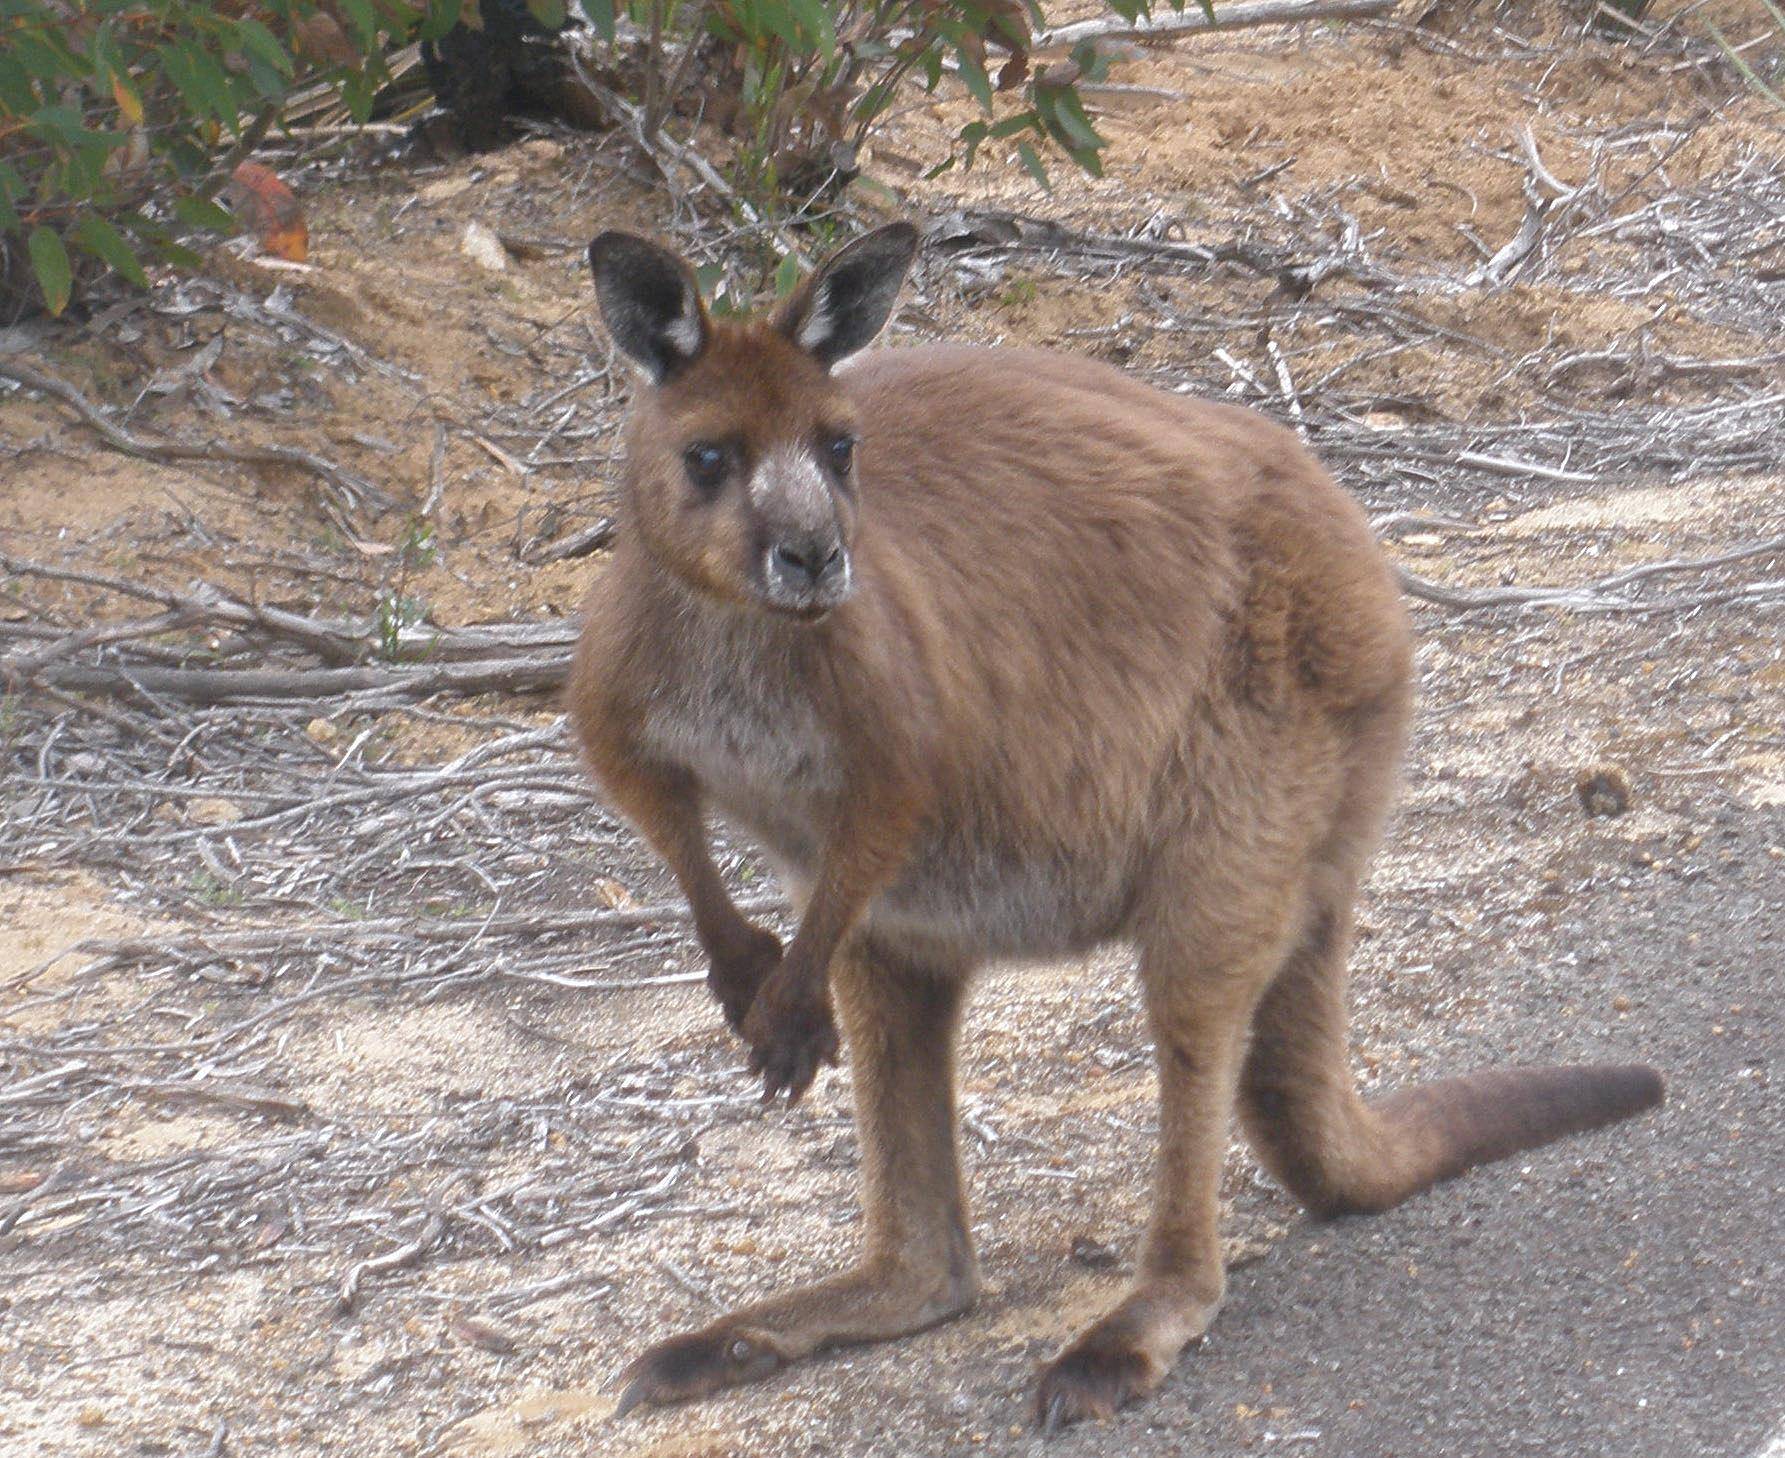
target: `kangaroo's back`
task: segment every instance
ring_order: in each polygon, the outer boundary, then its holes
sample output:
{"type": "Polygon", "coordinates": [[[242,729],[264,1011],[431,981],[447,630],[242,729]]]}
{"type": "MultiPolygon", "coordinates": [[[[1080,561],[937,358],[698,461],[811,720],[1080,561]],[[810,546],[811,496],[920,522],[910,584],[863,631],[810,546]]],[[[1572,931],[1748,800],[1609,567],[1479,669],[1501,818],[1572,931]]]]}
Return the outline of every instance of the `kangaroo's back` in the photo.
{"type": "Polygon", "coordinates": [[[996,681],[1013,645],[1028,648],[1007,676],[1027,682],[1040,700],[1057,699],[1063,687],[1053,673],[1031,674],[1030,652],[1069,660],[1072,680],[1089,675],[1095,693],[1103,676],[1144,689],[1168,715],[1180,706],[1174,691],[1205,691],[1219,679],[1216,656],[1231,651],[1235,628],[1261,656],[1279,650],[1295,659],[1288,689],[1312,692],[1338,710],[1392,689],[1409,671],[1405,610],[1363,514],[1291,433],[1249,410],[1166,394],[1098,361],[1037,350],[923,346],[871,352],[839,372],[843,386],[860,405],[862,496],[869,512],[862,552],[947,614],[955,647],[996,681]]]}

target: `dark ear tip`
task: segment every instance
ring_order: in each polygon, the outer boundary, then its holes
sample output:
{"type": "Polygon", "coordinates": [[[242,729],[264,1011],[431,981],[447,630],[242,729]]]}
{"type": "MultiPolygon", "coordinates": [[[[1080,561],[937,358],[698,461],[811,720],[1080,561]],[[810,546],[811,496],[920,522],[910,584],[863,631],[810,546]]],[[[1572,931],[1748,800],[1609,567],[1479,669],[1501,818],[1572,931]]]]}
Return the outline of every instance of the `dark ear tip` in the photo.
{"type": "Polygon", "coordinates": [[[591,269],[597,270],[617,257],[630,254],[636,258],[641,251],[656,251],[656,246],[640,236],[620,230],[606,230],[595,237],[587,247],[587,258],[591,269]]]}
{"type": "Polygon", "coordinates": [[[907,220],[899,220],[875,230],[864,238],[864,242],[871,241],[891,251],[896,250],[904,253],[909,257],[915,255],[922,236],[916,225],[907,220]]]}

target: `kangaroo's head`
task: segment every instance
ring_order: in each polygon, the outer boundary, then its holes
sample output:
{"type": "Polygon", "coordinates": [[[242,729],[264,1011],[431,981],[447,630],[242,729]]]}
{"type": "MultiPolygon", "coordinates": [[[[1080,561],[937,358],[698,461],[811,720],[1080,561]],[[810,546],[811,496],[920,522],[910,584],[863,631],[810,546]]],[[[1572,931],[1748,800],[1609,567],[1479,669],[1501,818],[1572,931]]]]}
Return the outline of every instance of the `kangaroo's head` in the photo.
{"type": "Polygon", "coordinates": [[[625,488],[630,528],[659,565],[704,595],[814,621],[844,600],[853,589],[852,546],[858,515],[855,411],[832,368],[870,342],[885,323],[916,250],[917,232],[902,222],[865,235],[833,255],[767,317],[740,322],[709,317],[691,271],[679,257],[642,237],[606,232],[591,243],[589,257],[601,313],[619,349],[641,367],[650,383],[638,393],[629,430],[625,488]]]}

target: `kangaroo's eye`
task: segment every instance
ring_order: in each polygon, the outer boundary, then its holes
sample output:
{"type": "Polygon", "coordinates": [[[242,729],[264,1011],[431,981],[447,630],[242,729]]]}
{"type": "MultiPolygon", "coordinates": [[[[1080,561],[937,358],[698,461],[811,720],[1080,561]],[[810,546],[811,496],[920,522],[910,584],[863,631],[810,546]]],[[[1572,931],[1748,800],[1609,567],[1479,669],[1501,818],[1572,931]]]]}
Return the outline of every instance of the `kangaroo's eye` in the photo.
{"type": "Polygon", "coordinates": [[[715,491],[725,479],[729,463],[727,451],[720,445],[709,442],[697,442],[686,449],[683,456],[685,469],[691,482],[703,491],[715,491]]]}
{"type": "Polygon", "coordinates": [[[856,443],[853,437],[845,435],[837,437],[830,442],[827,452],[831,467],[841,476],[846,476],[852,468],[856,443]]]}

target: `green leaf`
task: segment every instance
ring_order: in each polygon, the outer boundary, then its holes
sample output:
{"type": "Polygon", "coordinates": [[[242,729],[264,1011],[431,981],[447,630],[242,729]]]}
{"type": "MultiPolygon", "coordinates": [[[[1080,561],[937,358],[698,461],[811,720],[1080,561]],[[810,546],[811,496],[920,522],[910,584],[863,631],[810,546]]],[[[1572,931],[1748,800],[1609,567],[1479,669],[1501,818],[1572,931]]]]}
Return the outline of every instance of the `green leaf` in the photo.
{"type": "Polygon", "coordinates": [[[697,264],[694,270],[698,290],[704,299],[711,300],[715,295],[715,291],[724,278],[724,266],[718,263],[697,264]]]}
{"type": "Polygon", "coordinates": [[[66,26],[53,24],[47,29],[39,32],[44,43],[57,58],[64,74],[70,76],[84,76],[90,69],[90,62],[70,45],[65,33],[66,26]]]}
{"type": "Polygon", "coordinates": [[[1108,75],[1111,63],[1110,53],[1093,40],[1084,40],[1073,47],[1070,53],[1070,60],[1079,67],[1082,79],[1095,83],[1103,81],[1108,75]]]}
{"type": "Polygon", "coordinates": [[[814,50],[828,63],[836,51],[836,38],[834,21],[828,7],[819,0],[787,0],[799,24],[804,44],[814,50]]]}
{"type": "Polygon", "coordinates": [[[281,74],[288,77],[294,74],[294,64],[287,51],[260,20],[249,17],[236,22],[236,32],[246,53],[258,58],[281,74]]]}
{"type": "Polygon", "coordinates": [[[214,202],[196,196],[186,195],[175,199],[172,206],[176,216],[189,225],[226,234],[233,234],[236,230],[236,221],[232,214],[214,202]]]}
{"type": "Polygon", "coordinates": [[[33,36],[10,37],[8,42],[10,53],[27,74],[39,80],[55,84],[67,79],[67,67],[57,52],[33,36]]]}
{"type": "Polygon", "coordinates": [[[377,34],[377,20],[368,0],[338,0],[339,7],[346,15],[354,34],[354,40],[359,50],[363,52],[371,50],[377,34]]]}
{"type": "Polygon", "coordinates": [[[1051,192],[1051,184],[1046,169],[1032,144],[1025,140],[1018,143],[1018,154],[1023,166],[1044,190],[1051,192]]]}
{"type": "Polygon", "coordinates": [[[174,136],[161,143],[159,149],[181,179],[193,179],[201,176],[209,169],[210,153],[189,136],[174,136]]]}
{"type": "Polygon", "coordinates": [[[604,41],[611,44],[615,38],[615,23],[614,0],[579,0],[584,14],[604,41]]]}
{"type": "Polygon", "coordinates": [[[21,115],[33,110],[39,99],[28,77],[11,54],[0,49],[0,115],[21,115]]]}
{"type": "Polygon", "coordinates": [[[175,242],[172,233],[160,222],[133,211],[127,211],[117,215],[115,221],[157,257],[181,268],[190,270],[200,267],[203,261],[198,253],[175,242]]]}
{"type": "Polygon", "coordinates": [[[422,23],[428,12],[427,0],[378,0],[382,31],[387,35],[398,40],[412,38],[412,32],[422,23]]]}
{"type": "MultiPolygon", "coordinates": [[[[982,121],[975,121],[962,127],[957,134],[957,140],[964,148],[960,163],[966,168],[970,168],[976,156],[978,149],[990,132],[988,124],[982,121]]],[[[942,171],[953,164],[955,159],[950,156],[942,166],[942,171]]],[[[932,172],[926,176],[940,175],[939,172],[932,172]]]]}
{"type": "Polygon", "coordinates": [[[1091,126],[1076,91],[1071,86],[1061,87],[1034,87],[1031,94],[1034,106],[1047,134],[1060,144],[1078,166],[1092,176],[1102,176],[1100,153],[1104,143],[1091,126]]]}
{"type": "Polygon", "coordinates": [[[231,131],[239,133],[239,111],[231,92],[228,77],[216,59],[194,45],[190,53],[195,84],[212,115],[231,131]]]}
{"type": "Polygon", "coordinates": [[[287,93],[286,78],[258,56],[249,56],[248,61],[248,72],[256,91],[262,100],[277,103],[282,101],[287,93]]]}
{"type": "Polygon", "coordinates": [[[115,21],[108,19],[100,24],[94,32],[90,47],[90,54],[96,73],[109,85],[112,77],[127,77],[132,70],[120,47],[115,34],[115,21]]]}
{"type": "Polygon", "coordinates": [[[34,273],[44,298],[46,306],[51,315],[59,316],[67,306],[72,292],[72,271],[68,255],[62,240],[52,228],[41,225],[34,229],[29,238],[28,247],[34,273]]]}
{"type": "Polygon", "coordinates": [[[126,279],[140,287],[147,287],[148,281],[140,263],[122,236],[109,222],[95,214],[87,214],[74,229],[74,236],[87,251],[98,257],[126,279]]]}
{"type": "Polygon", "coordinates": [[[528,9],[541,26],[554,31],[562,29],[565,23],[566,11],[564,0],[526,0],[528,9]]]}
{"type": "Polygon", "coordinates": [[[1082,100],[1073,86],[1054,88],[1042,88],[1037,91],[1037,105],[1045,107],[1045,113],[1054,124],[1061,139],[1070,149],[1101,150],[1105,141],[1097,134],[1084,110],[1082,100]]]}
{"type": "Polygon", "coordinates": [[[342,84],[342,99],[353,119],[362,124],[369,119],[376,95],[376,84],[369,74],[362,71],[347,75],[342,84]]]}
{"type": "Polygon", "coordinates": [[[791,51],[797,51],[801,48],[795,13],[784,0],[760,0],[756,8],[762,26],[791,51]]]}
{"type": "Polygon", "coordinates": [[[893,95],[893,88],[884,79],[871,85],[850,109],[852,116],[864,123],[872,122],[888,107],[893,95]]]}
{"type": "Polygon", "coordinates": [[[787,297],[798,284],[801,276],[798,257],[794,254],[790,253],[783,257],[777,268],[774,281],[775,295],[779,298],[787,297]]]}
{"type": "Polygon", "coordinates": [[[11,164],[0,160],[0,231],[17,230],[20,226],[20,220],[14,199],[24,196],[27,190],[23,179],[11,164]]]}
{"type": "Polygon", "coordinates": [[[205,96],[198,84],[189,52],[183,48],[163,44],[154,48],[162,73],[175,86],[190,112],[203,116],[208,110],[205,96]]]}
{"type": "Polygon", "coordinates": [[[1010,115],[992,125],[989,135],[994,139],[1004,139],[1026,130],[1043,131],[1040,120],[1033,110],[1010,115]]]}
{"type": "Polygon", "coordinates": [[[429,0],[415,27],[413,38],[421,40],[439,40],[458,22],[461,12],[460,0],[429,0]]]}
{"type": "Polygon", "coordinates": [[[28,119],[27,125],[32,132],[73,152],[102,155],[127,138],[125,133],[86,126],[79,111],[72,106],[58,105],[39,108],[28,119]]]}
{"type": "Polygon", "coordinates": [[[963,80],[984,111],[991,112],[994,106],[992,84],[976,52],[969,44],[957,42],[956,58],[963,80]]]}

